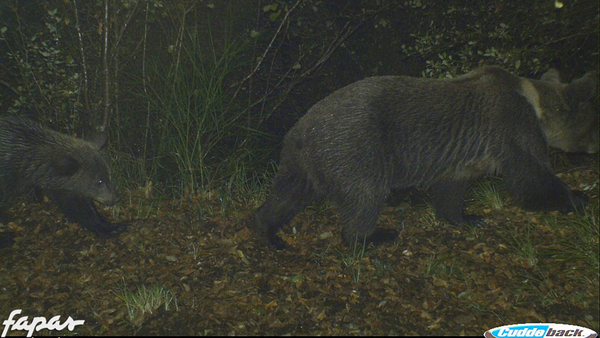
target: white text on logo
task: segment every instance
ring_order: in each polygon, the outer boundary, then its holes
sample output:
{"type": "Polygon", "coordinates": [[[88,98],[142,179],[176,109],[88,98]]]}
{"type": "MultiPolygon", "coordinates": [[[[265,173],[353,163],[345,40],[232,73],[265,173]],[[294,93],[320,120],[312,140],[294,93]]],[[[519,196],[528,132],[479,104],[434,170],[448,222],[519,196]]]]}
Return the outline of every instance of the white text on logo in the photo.
{"type": "Polygon", "coordinates": [[[45,317],[34,317],[31,323],[28,322],[28,316],[22,317],[15,321],[13,318],[21,313],[22,309],[18,309],[12,311],[8,319],[3,321],[4,328],[1,337],[5,337],[9,330],[28,330],[27,337],[32,337],[34,331],[39,331],[43,329],[62,331],[66,326],[70,332],[74,330],[75,326],[84,324],[85,320],[74,320],[70,315],[64,323],[60,323],[60,315],[55,316],[47,321],[45,317]]]}

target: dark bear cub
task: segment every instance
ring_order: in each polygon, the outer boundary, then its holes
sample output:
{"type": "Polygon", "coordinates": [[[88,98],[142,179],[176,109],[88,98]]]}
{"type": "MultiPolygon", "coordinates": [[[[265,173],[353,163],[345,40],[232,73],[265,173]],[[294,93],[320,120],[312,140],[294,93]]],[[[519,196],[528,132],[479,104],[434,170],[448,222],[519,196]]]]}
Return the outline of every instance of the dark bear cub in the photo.
{"type": "Polygon", "coordinates": [[[281,156],[281,164],[270,195],[254,216],[253,228],[258,238],[264,243],[280,250],[286,245],[276,233],[306,206],[323,197],[332,200],[344,225],[343,240],[347,245],[364,238],[375,241],[394,239],[398,233],[394,231],[375,231],[376,220],[390,190],[414,188],[426,190],[439,217],[454,224],[477,221],[477,217],[463,214],[464,196],[470,180],[489,174],[501,174],[515,201],[528,210],[558,210],[567,213],[583,206],[587,200],[584,193],[573,191],[554,174],[549,164],[548,144],[568,152],[598,152],[598,101],[596,95],[597,73],[591,72],[569,84],[559,83],[556,70],[549,71],[540,81],[521,78],[497,67],[484,67],[453,79],[430,79],[399,76],[383,76],[367,78],[338,90],[314,105],[286,135],[281,156]]]}
{"type": "MultiPolygon", "coordinates": [[[[37,188],[51,198],[70,221],[78,223],[83,227],[99,235],[111,236],[126,228],[121,224],[113,224],[104,220],[95,208],[93,201],[112,206],[121,199],[110,182],[109,167],[98,152],[106,143],[106,134],[96,134],[95,138],[88,140],[77,139],[48,129],[28,119],[17,117],[0,118],[0,221],[7,221],[4,213],[18,196],[37,188]]],[[[10,234],[5,234],[6,243],[10,243],[10,234]]]]}

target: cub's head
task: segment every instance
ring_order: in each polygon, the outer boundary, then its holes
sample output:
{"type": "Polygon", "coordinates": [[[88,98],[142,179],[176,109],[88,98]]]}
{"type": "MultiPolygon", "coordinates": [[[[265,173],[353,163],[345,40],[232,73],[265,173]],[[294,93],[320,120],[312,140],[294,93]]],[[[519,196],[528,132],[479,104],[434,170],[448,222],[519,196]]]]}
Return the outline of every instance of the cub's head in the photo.
{"type": "Polygon", "coordinates": [[[599,151],[599,120],[598,89],[597,85],[598,79],[598,72],[588,72],[582,77],[573,81],[569,84],[561,83],[557,69],[552,69],[541,77],[540,81],[533,81],[535,90],[539,96],[538,107],[528,98],[536,110],[543,131],[550,146],[555,147],[567,152],[580,152],[595,153],[599,151]]]}
{"type": "Polygon", "coordinates": [[[98,134],[90,138],[83,140],[65,136],[60,141],[60,146],[57,150],[53,151],[49,166],[51,173],[60,189],[74,192],[80,195],[94,200],[100,203],[111,206],[118,202],[121,199],[116,190],[110,181],[110,176],[109,167],[98,151],[106,144],[106,134],[98,134]]]}

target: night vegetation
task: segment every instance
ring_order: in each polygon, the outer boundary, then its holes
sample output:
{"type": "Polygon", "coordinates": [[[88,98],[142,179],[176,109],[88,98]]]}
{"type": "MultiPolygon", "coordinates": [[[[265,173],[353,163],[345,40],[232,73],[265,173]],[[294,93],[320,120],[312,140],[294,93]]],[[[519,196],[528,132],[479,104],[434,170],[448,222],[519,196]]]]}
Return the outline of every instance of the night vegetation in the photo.
{"type": "Polygon", "coordinates": [[[497,177],[473,184],[467,203],[468,212],[485,216],[488,227],[460,228],[438,221],[418,192],[384,209],[378,225],[400,231],[400,239],[385,247],[341,244],[339,219],[327,202],[311,206],[295,218],[281,237],[297,251],[275,254],[257,242],[247,227],[253,212],[264,201],[279,162],[283,136],[312,105],[335,90],[371,75],[453,77],[483,65],[497,65],[522,77],[537,78],[552,66],[558,68],[567,82],[599,67],[599,13],[597,0],[467,1],[410,0],[406,1],[361,0],[351,1],[291,0],[244,1],[84,0],[1,0],[0,5],[0,115],[25,115],[55,130],[78,137],[94,129],[109,132],[109,145],[103,154],[110,163],[113,181],[124,198],[117,206],[100,210],[115,221],[130,224],[128,231],[117,238],[101,239],[66,221],[48,202],[20,203],[9,210],[15,221],[0,223],[0,231],[15,232],[15,245],[0,251],[0,323],[13,309],[23,309],[22,315],[86,319],[76,334],[464,334],[479,335],[491,327],[528,322],[558,322],[584,326],[599,332],[598,193],[598,156],[551,151],[552,168],[571,188],[585,191],[590,200],[586,209],[572,214],[526,212],[516,207],[497,177]]]}

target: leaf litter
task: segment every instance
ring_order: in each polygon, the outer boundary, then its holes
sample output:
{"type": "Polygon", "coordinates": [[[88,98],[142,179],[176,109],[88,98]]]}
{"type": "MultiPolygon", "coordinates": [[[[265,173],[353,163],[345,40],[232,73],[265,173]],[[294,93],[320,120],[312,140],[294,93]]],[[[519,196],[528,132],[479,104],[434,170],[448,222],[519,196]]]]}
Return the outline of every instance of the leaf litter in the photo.
{"type": "Polygon", "coordinates": [[[247,225],[260,202],[238,203],[233,210],[222,212],[217,200],[153,201],[159,208],[148,217],[138,218],[137,205],[146,198],[141,192],[129,192],[131,203],[123,205],[116,221],[130,223],[130,229],[116,238],[98,238],[74,224],[66,223],[50,203],[22,203],[10,210],[16,219],[6,227],[16,233],[14,247],[0,250],[0,320],[5,320],[13,309],[23,309],[22,315],[84,319],[86,324],[77,327],[73,333],[87,335],[243,335],[448,335],[478,335],[495,326],[529,322],[555,322],[579,325],[598,331],[598,162],[594,158],[592,164],[577,164],[560,171],[562,179],[574,189],[583,189],[591,199],[586,211],[570,215],[524,212],[505,196],[501,210],[473,200],[467,201],[467,212],[485,216],[487,225],[481,228],[465,229],[434,220],[417,197],[384,207],[377,226],[399,230],[401,236],[391,245],[349,248],[341,244],[341,225],[334,209],[327,204],[309,208],[298,215],[280,234],[291,250],[275,252],[257,243],[247,225]],[[199,212],[199,205],[212,203],[212,214],[199,212]],[[151,311],[132,311],[131,307],[138,303],[151,311]]]}

